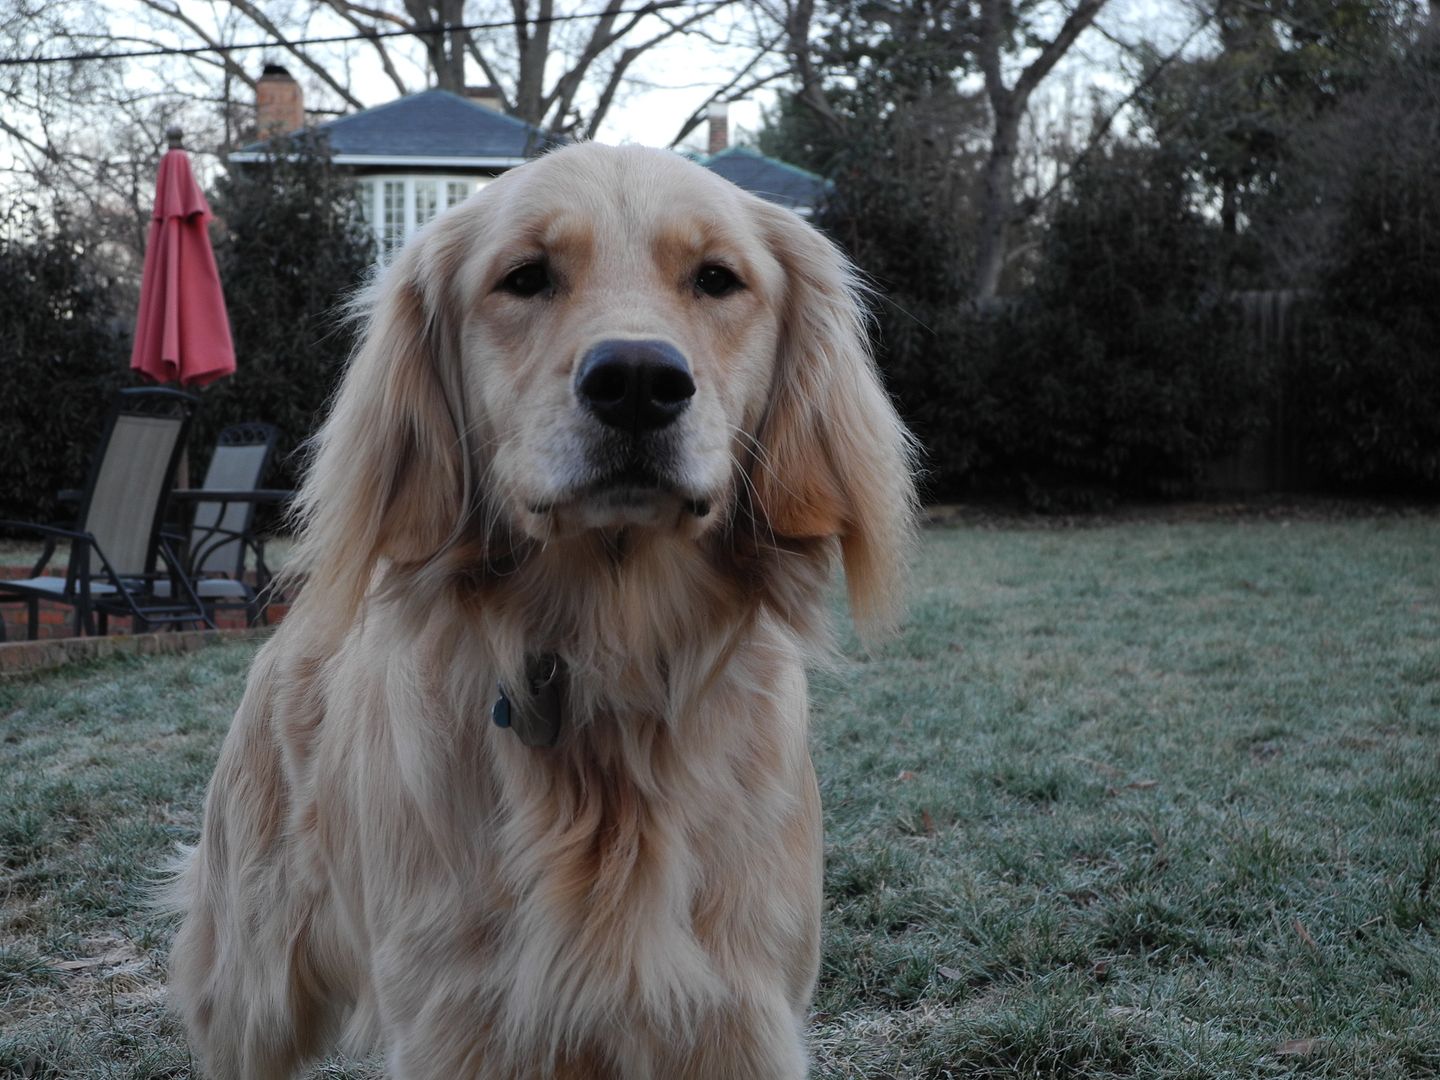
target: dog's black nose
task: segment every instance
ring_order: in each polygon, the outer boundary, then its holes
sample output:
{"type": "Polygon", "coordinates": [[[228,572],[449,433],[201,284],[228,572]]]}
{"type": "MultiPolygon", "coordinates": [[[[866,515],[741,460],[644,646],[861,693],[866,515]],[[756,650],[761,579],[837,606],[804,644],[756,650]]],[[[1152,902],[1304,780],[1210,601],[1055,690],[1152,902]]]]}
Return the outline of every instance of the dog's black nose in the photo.
{"type": "Polygon", "coordinates": [[[634,433],[658,430],[670,424],[684,411],[696,390],[686,359],[673,347],[661,341],[608,340],[595,345],[583,357],[576,375],[576,391],[579,398],[601,422],[608,426],[634,433]]]}

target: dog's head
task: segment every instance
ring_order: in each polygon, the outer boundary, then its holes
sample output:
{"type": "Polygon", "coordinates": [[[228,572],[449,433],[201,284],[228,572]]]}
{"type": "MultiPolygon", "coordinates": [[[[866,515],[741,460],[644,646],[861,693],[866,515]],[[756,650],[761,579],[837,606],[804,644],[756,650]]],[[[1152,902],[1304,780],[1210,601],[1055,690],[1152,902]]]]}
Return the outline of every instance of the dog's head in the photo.
{"type": "Polygon", "coordinates": [[[306,570],[326,590],[363,589],[381,559],[397,568],[422,565],[477,534],[534,540],[632,529],[665,530],[684,543],[714,537],[740,522],[774,542],[840,541],[856,616],[875,623],[891,614],[914,516],[910,442],[876,378],[851,269],[833,245],[801,220],[669,152],[588,144],[563,149],[505,175],[417,236],[372,291],[366,334],[326,424],[301,497],[306,570]]]}

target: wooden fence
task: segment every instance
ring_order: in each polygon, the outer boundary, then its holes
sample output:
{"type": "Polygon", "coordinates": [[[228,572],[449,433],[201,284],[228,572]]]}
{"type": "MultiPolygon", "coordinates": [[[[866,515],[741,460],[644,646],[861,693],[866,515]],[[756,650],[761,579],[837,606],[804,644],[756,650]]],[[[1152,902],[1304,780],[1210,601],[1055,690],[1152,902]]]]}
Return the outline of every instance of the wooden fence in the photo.
{"type": "Polygon", "coordinates": [[[1274,393],[1267,412],[1267,425],[1233,454],[1207,468],[1204,485],[1213,490],[1242,493],[1313,490],[1319,483],[1314,467],[1308,465],[1292,411],[1292,397],[1285,377],[1295,350],[1302,347],[1305,301],[1311,294],[1306,289],[1240,291],[1232,295],[1240,309],[1252,344],[1248,362],[1273,368],[1277,374],[1274,393]]]}

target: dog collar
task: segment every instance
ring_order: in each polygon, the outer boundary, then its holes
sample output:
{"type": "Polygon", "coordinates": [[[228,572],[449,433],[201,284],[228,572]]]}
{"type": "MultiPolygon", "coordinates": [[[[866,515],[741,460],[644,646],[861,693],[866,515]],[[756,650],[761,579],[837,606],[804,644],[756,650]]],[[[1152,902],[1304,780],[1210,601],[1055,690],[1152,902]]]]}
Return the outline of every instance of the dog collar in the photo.
{"type": "Polygon", "coordinates": [[[492,707],[491,715],[496,727],[512,729],[523,744],[532,748],[549,748],[555,745],[561,729],[564,710],[565,664],[557,654],[547,653],[526,659],[524,692],[512,696],[503,683],[497,683],[498,696],[492,707]]]}

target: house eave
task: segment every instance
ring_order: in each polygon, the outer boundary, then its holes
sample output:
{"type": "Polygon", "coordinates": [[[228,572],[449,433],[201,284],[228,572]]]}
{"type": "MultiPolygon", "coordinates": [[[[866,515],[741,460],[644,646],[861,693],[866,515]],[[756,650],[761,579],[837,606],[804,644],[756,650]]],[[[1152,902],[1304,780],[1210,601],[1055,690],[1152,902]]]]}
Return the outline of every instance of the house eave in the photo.
{"type": "MultiPolygon", "coordinates": [[[[333,164],[340,165],[375,167],[391,166],[401,170],[412,167],[426,168],[507,169],[522,165],[528,159],[521,157],[405,156],[336,153],[329,158],[333,164]]],[[[264,161],[272,155],[255,151],[234,151],[227,156],[228,161],[238,163],[252,163],[264,161]]]]}

